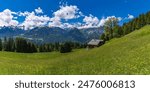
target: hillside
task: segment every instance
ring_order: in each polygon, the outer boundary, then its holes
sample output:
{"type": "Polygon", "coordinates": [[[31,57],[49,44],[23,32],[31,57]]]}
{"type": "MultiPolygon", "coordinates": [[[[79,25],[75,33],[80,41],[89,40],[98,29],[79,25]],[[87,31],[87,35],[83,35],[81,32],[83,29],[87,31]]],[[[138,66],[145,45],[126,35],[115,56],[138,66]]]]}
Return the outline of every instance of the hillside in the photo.
{"type": "Polygon", "coordinates": [[[141,29],[133,32],[121,38],[117,38],[113,39],[102,46],[101,47],[89,50],[84,49],[78,50],[76,50],[70,53],[65,54],[61,54],[56,52],[48,53],[47,53],[24,54],[20,53],[0,52],[0,74],[150,74],[150,26],[146,26],[141,29]]]}

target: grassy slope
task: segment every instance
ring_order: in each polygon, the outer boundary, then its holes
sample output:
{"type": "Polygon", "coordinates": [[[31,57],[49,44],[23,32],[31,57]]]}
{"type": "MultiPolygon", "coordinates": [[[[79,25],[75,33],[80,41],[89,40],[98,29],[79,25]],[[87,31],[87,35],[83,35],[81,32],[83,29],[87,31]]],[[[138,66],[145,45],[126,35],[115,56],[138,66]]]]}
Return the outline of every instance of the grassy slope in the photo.
{"type": "Polygon", "coordinates": [[[0,53],[0,74],[150,74],[150,26],[146,26],[140,30],[138,30],[127,35],[125,37],[114,39],[110,41],[104,45],[98,48],[93,49],[88,51],[84,49],[80,50],[77,50],[71,53],[65,54],[61,54],[57,52],[47,53],[24,54],[19,53],[1,52],[0,53]]]}

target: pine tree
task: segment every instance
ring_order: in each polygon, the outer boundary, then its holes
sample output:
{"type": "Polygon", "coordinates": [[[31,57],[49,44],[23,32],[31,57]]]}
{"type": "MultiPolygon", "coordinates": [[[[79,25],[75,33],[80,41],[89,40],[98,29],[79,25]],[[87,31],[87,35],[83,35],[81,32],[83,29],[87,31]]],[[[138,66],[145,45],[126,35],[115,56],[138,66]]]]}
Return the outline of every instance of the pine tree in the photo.
{"type": "Polygon", "coordinates": [[[37,48],[35,44],[31,43],[32,53],[37,52],[37,48]]]}
{"type": "Polygon", "coordinates": [[[65,53],[73,51],[72,50],[72,48],[69,42],[65,42],[62,46],[61,44],[60,51],[60,53],[65,53]]]}
{"type": "Polygon", "coordinates": [[[4,37],[4,40],[3,45],[4,51],[6,51],[7,39],[7,37],[4,37]]]}
{"type": "Polygon", "coordinates": [[[2,44],[2,40],[0,38],[0,50],[1,52],[3,47],[2,44]]]}
{"type": "Polygon", "coordinates": [[[59,51],[59,46],[60,46],[58,42],[57,41],[54,45],[55,49],[55,51],[59,51]]]}

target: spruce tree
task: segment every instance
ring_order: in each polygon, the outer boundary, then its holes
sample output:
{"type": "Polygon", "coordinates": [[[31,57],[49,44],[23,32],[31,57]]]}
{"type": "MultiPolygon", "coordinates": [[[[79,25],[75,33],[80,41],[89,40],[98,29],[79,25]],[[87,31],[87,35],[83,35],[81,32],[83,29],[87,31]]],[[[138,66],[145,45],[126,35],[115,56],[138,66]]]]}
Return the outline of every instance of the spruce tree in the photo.
{"type": "Polygon", "coordinates": [[[2,40],[0,38],[0,50],[1,52],[3,47],[2,44],[2,40]]]}

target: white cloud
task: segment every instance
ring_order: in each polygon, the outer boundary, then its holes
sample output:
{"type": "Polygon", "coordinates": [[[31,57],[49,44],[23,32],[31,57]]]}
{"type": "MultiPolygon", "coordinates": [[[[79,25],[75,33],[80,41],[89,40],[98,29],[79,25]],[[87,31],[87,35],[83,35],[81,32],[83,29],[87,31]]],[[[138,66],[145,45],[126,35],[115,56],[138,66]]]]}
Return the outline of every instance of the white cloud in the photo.
{"type": "Polygon", "coordinates": [[[87,28],[98,27],[99,21],[99,19],[98,18],[93,16],[93,15],[90,14],[89,16],[85,16],[83,20],[84,23],[86,23],[82,26],[78,28],[87,28]]]}
{"type": "Polygon", "coordinates": [[[47,16],[46,15],[40,16],[35,15],[35,14],[36,13],[32,12],[30,13],[26,16],[25,21],[21,24],[19,25],[24,25],[26,30],[29,29],[31,29],[35,27],[43,26],[47,25],[47,24],[50,20],[51,19],[47,16]]]}
{"type": "Polygon", "coordinates": [[[60,18],[61,19],[65,19],[66,20],[71,19],[78,18],[78,14],[79,8],[78,10],[77,6],[73,6],[72,5],[68,6],[60,6],[60,9],[53,13],[54,16],[60,18]]]}
{"type": "Polygon", "coordinates": [[[43,14],[43,11],[39,6],[36,10],[35,8],[35,12],[38,14],[43,14]]]}
{"type": "Polygon", "coordinates": [[[18,25],[18,21],[16,19],[15,21],[15,17],[12,15],[17,13],[10,11],[12,10],[6,9],[2,12],[0,12],[0,26],[17,26],[18,25]]]}
{"type": "Polygon", "coordinates": [[[67,28],[75,28],[76,26],[76,28],[81,26],[81,23],[78,22],[74,23],[66,23],[68,22],[63,23],[58,19],[60,18],[56,19],[58,18],[51,18],[51,22],[49,22],[49,27],[54,27],[67,28]]]}
{"type": "Polygon", "coordinates": [[[18,12],[18,14],[16,15],[21,16],[26,16],[30,15],[30,12],[26,11],[24,12],[18,12]]]}
{"type": "Polygon", "coordinates": [[[74,28],[75,26],[75,25],[68,23],[63,23],[63,28],[74,28]]]}
{"type": "Polygon", "coordinates": [[[99,20],[98,18],[93,16],[93,15],[90,14],[89,16],[85,16],[85,19],[84,17],[83,22],[85,22],[85,24],[77,28],[81,28],[79,29],[84,28],[94,28],[102,26],[104,26],[105,22],[112,18],[118,19],[118,21],[121,21],[123,19],[121,17],[111,16],[105,17],[107,18],[103,17],[103,18],[99,20]]]}
{"type": "Polygon", "coordinates": [[[128,13],[127,17],[124,18],[123,21],[127,21],[131,20],[135,18],[133,15],[129,14],[128,13]]]}
{"type": "Polygon", "coordinates": [[[24,19],[23,23],[22,23],[18,26],[25,26],[25,30],[30,29],[32,29],[36,27],[43,26],[47,26],[48,22],[50,21],[50,17],[49,17],[46,15],[39,15],[37,14],[42,14],[43,12],[43,11],[39,6],[38,8],[31,12],[27,11],[23,12],[18,12],[18,14],[17,12],[18,16],[22,16],[25,17],[25,21],[24,19]]]}
{"type": "Polygon", "coordinates": [[[60,27],[62,24],[60,18],[56,17],[54,17],[50,19],[49,26],[51,27],[55,26],[56,27],[60,27]]]}
{"type": "Polygon", "coordinates": [[[54,18],[53,16],[50,20],[49,26],[63,27],[61,28],[67,27],[65,26],[71,27],[72,25],[68,23],[63,23],[61,22],[62,20],[63,19],[67,21],[69,20],[78,18],[83,15],[82,12],[80,12],[77,6],[69,5],[71,6],[66,5],[64,6],[60,6],[60,9],[53,13],[54,18]]]}
{"type": "Polygon", "coordinates": [[[120,17],[118,17],[118,21],[122,21],[122,18],[120,17]]]}
{"type": "Polygon", "coordinates": [[[64,28],[77,28],[81,26],[82,24],[79,22],[75,22],[77,23],[63,23],[62,26],[64,28]]]}
{"type": "Polygon", "coordinates": [[[80,16],[84,17],[85,15],[81,12],[79,12],[79,16],[80,16]]]}
{"type": "Polygon", "coordinates": [[[11,20],[9,23],[9,26],[18,26],[19,22],[15,20],[11,20]]]}
{"type": "Polygon", "coordinates": [[[18,17],[14,17],[13,19],[18,19],[18,17]]]}
{"type": "Polygon", "coordinates": [[[98,26],[104,26],[105,22],[112,18],[118,19],[118,21],[121,21],[123,19],[120,17],[113,16],[109,16],[105,18],[103,17],[100,21],[98,26]]]}
{"type": "Polygon", "coordinates": [[[98,18],[93,16],[93,15],[90,14],[89,16],[85,16],[85,18],[83,20],[84,23],[85,21],[86,25],[92,25],[90,26],[94,25],[97,25],[99,23],[99,19],[98,18]]]}
{"type": "Polygon", "coordinates": [[[35,27],[41,26],[45,26],[67,28],[71,28],[75,27],[80,28],[90,28],[103,26],[106,21],[111,18],[116,18],[120,21],[126,19],[132,19],[135,17],[132,15],[128,14],[128,17],[122,19],[121,17],[112,16],[104,17],[101,19],[99,19],[91,14],[88,16],[84,15],[79,9],[77,6],[73,5],[69,5],[65,4],[67,5],[60,6],[60,9],[52,13],[53,15],[53,17],[51,18],[48,16],[43,14],[43,10],[39,7],[30,12],[28,11],[20,12],[14,12],[8,9],[4,10],[5,11],[0,12],[0,26],[12,26],[10,25],[17,26],[22,26],[24,25],[26,30],[29,29],[31,29],[35,27]],[[73,23],[69,21],[74,20],[78,20],[79,17],[84,19],[83,20],[80,24],[80,22],[75,22],[73,23]],[[22,17],[25,18],[23,22],[22,23],[16,20],[20,18],[18,17],[22,17]]]}
{"type": "Polygon", "coordinates": [[[128,19],[133,19],[135,17],[133,15],[129,14],[128,15],[128,19]]]}
{"type": "Polygon", "coordinates": [[[100,26],[104,26],[104,25],[106,21],[106,19],[104,17],[100,20],[99,25],[100,26]]]}

